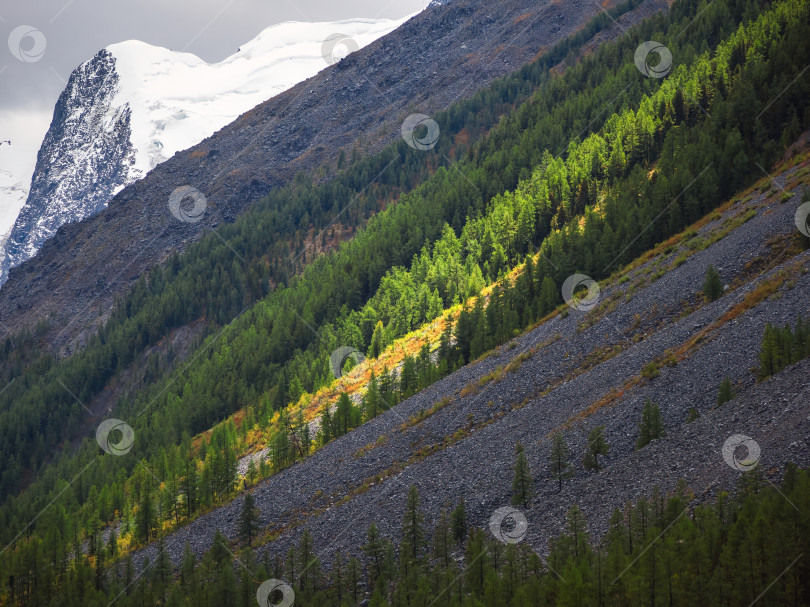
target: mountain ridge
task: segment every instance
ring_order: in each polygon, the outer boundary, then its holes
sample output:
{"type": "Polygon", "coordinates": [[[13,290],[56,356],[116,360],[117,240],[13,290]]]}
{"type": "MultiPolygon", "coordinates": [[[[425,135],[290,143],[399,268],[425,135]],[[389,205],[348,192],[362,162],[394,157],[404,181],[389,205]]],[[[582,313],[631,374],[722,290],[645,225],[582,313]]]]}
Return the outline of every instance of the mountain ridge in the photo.
{"type": "Polygon", "coordinates": [[[188,148],[216,132],[248,110],[312,76],[338,58],[322,56],[324,40],[337,31],[353,45],[346,52],[363,47],[402,24],[405,20],[358,19],[319,23],[287,22],[268,27],[221,62],[207,63],[195,55],[131,40],[110,45],[74,70],[55,107],[51,124],[40,149],[27,198],[12,228],[0,264],[0,285],[6,280],[8,269],[30,259],[61,225],[82,221],[104,209],[112,197],[178,152],[188,148]]]}

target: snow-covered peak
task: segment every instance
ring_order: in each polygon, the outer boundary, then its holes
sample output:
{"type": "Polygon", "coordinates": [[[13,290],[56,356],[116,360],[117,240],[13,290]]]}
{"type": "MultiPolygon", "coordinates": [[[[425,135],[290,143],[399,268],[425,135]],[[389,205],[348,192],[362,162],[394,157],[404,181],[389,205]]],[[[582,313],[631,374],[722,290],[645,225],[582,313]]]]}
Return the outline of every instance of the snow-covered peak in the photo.
{"type": "Polygon", "coordinates": [[[0,176],[0,201],[17,216],[5,243],[0,232],[0,285],[7,279],[8,269],[32,257],[62,224],[82,220],[102,210],[115,194],[179,151],[192,147],[252,108],[312,76],[348,54],[367,45],[402,25],[410,16],[400,20],[357,19],[325,23],[289,22],[271,26],[221,62],[209,63],[190,53],[176,51],[133,40],[110,45],[74,71],[56,106],[51,124],[40,149],[33,178],[21,179],[19,174],[0,176]],[[28,196],[18,215],[21,197],[28,196]]]}
{"type": "Polygon", "coordinates": [[[179,52],[133,40],[111,45],[106,50],[114,57],[119,81],[118,91],[113,101],[114,107],[128,104],[132,111],[131,121],[132,143],[135,150],[135,161],[129,182],[140,177],[178,151],[188,148],[225,126],[241,114],[327,67],[332,61],[323,57],[324,41],[337,34],[345,36],[347,42],[336,46],[333,55],[365,46],[399,26],[405,21],[356,19],[330,23],[288,22],[269,27],[222,62],[209,64],[191,53],[179,52]]]}

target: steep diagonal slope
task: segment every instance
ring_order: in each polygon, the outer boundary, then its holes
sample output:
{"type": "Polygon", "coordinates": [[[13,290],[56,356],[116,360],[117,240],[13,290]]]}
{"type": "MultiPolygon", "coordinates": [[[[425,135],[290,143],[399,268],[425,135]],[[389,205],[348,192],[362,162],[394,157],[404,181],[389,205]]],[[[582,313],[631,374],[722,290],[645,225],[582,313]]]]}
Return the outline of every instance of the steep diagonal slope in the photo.
{"type": "MultiPolygon", "coordinates": [[[[225,126],[246,111],[320,71],[336,58],[331,51],[328,60],[323,57],[324,41],[338,32],[361,48],[396,28],[406,20],[356,20],[328,23],[285,23],[268,28],[233,55],[218,63],[210,65],[192,54],[177,52],[133,40],[109,46],[74,71],[55,108],[52,124],[41,146],[28,200],[13,228],[4,257],[0,263],[0,284],[6,279],[8,269],[30,258],[62,224],[81,221],[103,209],[115,194],[182,149],[186,149],[225,126]]],[[[336,42],[335,52],[354,50],[336,42]]]]}
{"type": "MultiPolygon", "coordinates": [[[[531,528],[526,539],[541,553],[562,525],[568,505],[578,502],[595,530],[604,530],[612,509],[646,494],[657,483],[665,493],[675,490],[679,478],[685,478],[699,499],[734,486],[739,474],[723,462],[722,443],[733,434],[749,434],[762,445],[762,466],[770,471],[788,460],[807,466],[810,435],[806,374],[810,364],[807,360],[760,385],[755,383],[758,352],[765,323],[783,324],[810,313],[806,294],[810,288],[810,250],[795,254],[781,247],[797,235],[793,217],[804,190],[798,186],[788,204],[758,191],[715,216],[694,235],[688,235],[602,290],[601,305],[589,313],[560,314],[478,362],[467,366],[332,443],[308,459],[264,481],[254,491],[264,525],[280,535],[267,548],[280,555],[309,528],[326,561],[334,551],[357,553],[369,524],[375,521],[383,534],[396,538],[408,488],[417,484],[428,520],[436,520],[440,509],[465,497],[470,523],[483,528],[494,509],[508,504],[515,441],[524,444],[540,492],[527,513],[531,528]],[[549,478],[548,460],[551,433],[562,431],[575,454],[576,475],[560,494],[549,478]],[[647,397],[660,404],[667,435],[638,452],[634,448],[641,408],[647,397]],[[611,450],[599,474],[584,471],[580,463],[589,429],[604,424],[611,450]],[[721,299],[703,306],[700,292],[707,266],[715,265],[729,289],[721,299]],[[719,383],[728,375],[739,398],[715,409],[719,383]],[[416,424],[401,424],[447,396],[454,402],[416,424]],[[524,353],[532,355],[494,382],[481,381],[524,353]],[[657,379],[641,379],[640,369],[653,360],[665,361],[657,379]],[[695,407],[701,418],[688,425],[688,410],[695,407]],[[770,298],[755,296],[771,284],[770,298]]],[[[198,554],[207,549],[216,528],[233,538],[241,499],[198,519],[165,540],[168,551],[177,562],[187,540],[198,554]]],[[[793,169],[773,180],[776,188],[785,188],[798,171],[793,169]]],[[[154,545],[138,553],[136,563],[154,560],[154,545]]]]}
{"type": "MultiPolygon", "coordinates": [[[[375,149],[399,136],[402,119],[414,111],[433,112],[526,63],[538,53],[573,32],[601,10],[600,5],[582,0],[564,3],[511,0],[500,3],[497,10],[482,0],[458,0],[424,11],[391,34],[248,113],[190,150],[176,154],[140,181],[121,191],[104,211],[88,221],[64,226],[35,258],[10,272],[8,282],[0,292],[0,315],[5,333],[52,314],[56,325],[71,328],[65,335],[75,334],[88,320],[103,317],[115,297],[144,271],[222,221],[231,221],[242,209],[296,173],[333,161],[339,148],[360,140],[360,148],[375,149]],[[174,189],[188,184],[207,196],[209,209],[200,223],[180,224],[169,212],[167,201],[174,189]]],[[[666,7],[662,0],[646,0],[627,17],[636,20],[666,7]]]]}

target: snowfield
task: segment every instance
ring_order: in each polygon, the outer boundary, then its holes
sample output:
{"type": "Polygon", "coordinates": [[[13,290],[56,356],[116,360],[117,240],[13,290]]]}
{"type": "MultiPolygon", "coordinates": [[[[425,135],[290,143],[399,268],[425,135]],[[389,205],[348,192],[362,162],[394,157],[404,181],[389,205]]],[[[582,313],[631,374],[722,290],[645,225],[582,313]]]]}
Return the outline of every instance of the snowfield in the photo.
{"type": "Polygon", "coordinates": [[[173,51],[134,40],[111,45],[107,49],[115,59],[120,84],[110,110],[128,105],[131,110],[131,141],[136,151],[129,182],[139,179],[150,170],[179,151],[188,148],[217,131],[246,111],[317,73],[349,52],[365,46],[400,26],[408,18],[400,20],[377,20],[359,19],[326,23],[289,22],[270,27],[231,56],[218,63],[210,64],[192,54],[173,51]],[[326,58],[322,55],[324,40],[341,33],[347,41],[336,45],[326,58]]]}

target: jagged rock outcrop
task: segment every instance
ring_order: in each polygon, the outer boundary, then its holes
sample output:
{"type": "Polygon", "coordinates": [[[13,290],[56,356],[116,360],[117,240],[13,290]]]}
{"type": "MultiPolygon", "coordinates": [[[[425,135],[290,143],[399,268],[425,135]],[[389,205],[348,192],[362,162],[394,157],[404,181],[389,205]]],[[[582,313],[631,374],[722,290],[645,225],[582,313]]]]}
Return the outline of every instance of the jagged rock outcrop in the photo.
{"type": "Polygon", "coordinates": [[[104,50],[73,72],[55,107],[53,119],[39,152],[34,175],[28,197],[10,233],[0,265],[0,284],[5,280],[9,268],[32,257],[44,241],[51,237],[62,224],[85,219],[105,207],[107,203],[127,182],[129,172],[135,161],[134,149],[131,140],[131,110],[128,103],[115,107],[114,102],[118,89],[119,76],[115,68],[115,59],[109,51],[104,50]]]}

